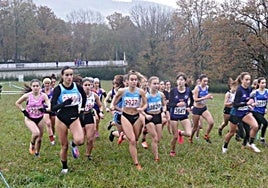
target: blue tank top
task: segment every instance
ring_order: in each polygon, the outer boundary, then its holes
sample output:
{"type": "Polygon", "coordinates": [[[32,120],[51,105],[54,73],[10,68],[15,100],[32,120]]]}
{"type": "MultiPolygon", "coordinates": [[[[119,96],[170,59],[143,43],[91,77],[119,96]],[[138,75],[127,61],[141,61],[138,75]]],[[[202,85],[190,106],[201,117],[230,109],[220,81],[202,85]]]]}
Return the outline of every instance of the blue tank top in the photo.
{"type": "Polygon", "coordinates": [[[266,88],[265,90],[261,92],[262,91],[257,90],[253,91],[255,92],[254,100],[256,104],[255,108],[254,106],[254,111],[262,114],[265,114],[267,104],[268,96],[268,91],[266,88]]]}
{"type": "Polygon", "coordinates": [[[59,84],[61,91],[61,93],[59,97],[58,98],[58,102],[57,100],[58,104],[60,104],[64,102],[64,101],[70,98],[72,98],[73,101],[72,102],[70,105],[66,105],[66,107],[69,106],[74,106],[79,105],[82,99],[81,95],[77,87],[76,83],[72,83],[74,84],[74,87],[70,90],[66,89],[62,84],[59,84]]]}
{"type": "Polygon", "coordinates": [[[151,112],[160,112],[162,108],[162,98],[160,93],[158,91],[156,95],[157,96],[153,96],[148,92],[146,93],[148,108],[147,106],[146,112],[150,113],[151,112]]]}
{"type": "Polygon", "coordinates": [[[140,107],[141,99],[141,95],[140,97],[139,90],[140,92],[139,88],[135,88],[137,89],[133,92],[130,92],[128,88],[126,88],[124,93],[122,97],[122,107],[132,108],[136,108],[140,107]]]}
{"type": "MultiPolygon", "coordinates": [[[[204,87],[206,88],[204,90],[199,84],[198,89],[198,98],[201,98],[206,96],[207,94],[208,96],[208,86],[204,87]]],[[[206,104],[206,101],[208,100],[204,99],[195,103],[200,104],[206,104]]]]}

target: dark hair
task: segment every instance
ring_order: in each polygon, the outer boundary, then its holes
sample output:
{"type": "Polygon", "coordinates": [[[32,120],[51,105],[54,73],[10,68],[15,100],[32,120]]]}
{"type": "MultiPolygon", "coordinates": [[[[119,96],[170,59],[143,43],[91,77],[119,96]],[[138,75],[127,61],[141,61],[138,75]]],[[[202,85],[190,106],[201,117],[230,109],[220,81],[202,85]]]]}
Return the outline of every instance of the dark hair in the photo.
{"type": "MultiPolygon", "coordinates": [[[[64,74],[65,70],[69,69],[73,69],[72,68],[68,66],[64,66],[61,70],[61,75],[62,77],[64,74]]],[[[63,78],[61,77],[61,78],[59,82],[59,83],[63,83],[63,78]]]]}
{"type": "Polygon", "coordinates": [[[31,87],[34,82],[38,82],[40,86],[40,80],[36,79],[32,79],[30,82],[30,85],[29,85],[25,83],[24,86],[23,93],[28,93],[32,91],[31,87]]]}
{"type": "Polygon", "coordinates": [[[207,78],[207,75],[205,74],[201,74],[199,77],[200,82],[201,81],[205,78],[207,78]]]}
{"type": "Polygon", "coordinates": [[[116,75],[115,74],[114,79],[117,84],[119,88],[124,88],[124,82],[123,84],[124,80],[124,76],[122,75],[116,75]]]}
{"type": "Polygon", "coordinates": [[[79,85],[83,84],[82,83],[82,77],[79,75],[74,75],[73,78],[73,82],[74,82],[79,85]]]}
{"type": "Polygon", "coordinates": [[[258,85],[257,83],[256,89],[260,88],[259,87],[259,85],[262,80],[266,80],[266,78],[262,77],[260,77],[256,80],[258,80],[258,85]]]}
{"type": "Polygon", "coordinates": [[[240,81],[247,75],[251,76],[250,75],[248,72],[244,72],[240,73],[240,74],[236,79],[235,81],[239,84],[243,83],[240,81]]]}
{"type": "Polygon", "coordinates": [[[57,78],[55,74],[51,74],[50,78],[53,79],[57,80],[57,78]]]}
{"type": "Polygon", "coordinates": [[[186,74],[182,72],[179,72],[177,75],[176,80],[180,79],[179,78],[179,77],[183,77],[183,78],[186,82],[187,79],[186,74]]]}
{"type": "Polygon", "coordinates": [[[61,75],[63,75],[65,70],[69,69],[73,69],[72,68],[68,66],[64,66],[61,71],[61,75]]]}

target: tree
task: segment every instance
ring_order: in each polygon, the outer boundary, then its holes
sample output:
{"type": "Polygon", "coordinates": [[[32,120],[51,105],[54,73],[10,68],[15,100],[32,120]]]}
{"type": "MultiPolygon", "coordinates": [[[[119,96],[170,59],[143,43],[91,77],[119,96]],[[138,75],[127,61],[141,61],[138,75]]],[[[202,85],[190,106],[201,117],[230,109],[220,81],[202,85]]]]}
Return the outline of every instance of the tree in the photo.
{"type": "MultiPolygon", "coordinates": [[[[139,5],[134,7],[131,11],[131,17],[135,25],[138,29],[141,49],[139,53],[137,65],[143,73],[149,76],[156,75],[165,72],[166,67],[169,67],[170,61],[171,50],[172,45],[170,45],[170,41],[172,34],[173,25],[171,21],[172,15],[172,11],[169,9],[162,8],[158,6],[154,6],[144,7],[139,5]]],[[[167,76],[170,73],[166,72],[167,76]]]]}

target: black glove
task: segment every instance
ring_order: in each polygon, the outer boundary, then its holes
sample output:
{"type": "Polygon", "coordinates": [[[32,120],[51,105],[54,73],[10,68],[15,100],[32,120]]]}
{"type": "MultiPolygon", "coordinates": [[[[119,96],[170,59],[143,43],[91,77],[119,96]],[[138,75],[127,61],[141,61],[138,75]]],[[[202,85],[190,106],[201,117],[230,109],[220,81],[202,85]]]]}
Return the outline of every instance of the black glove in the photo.
{"type": "Polygon", "coordinates": [[[24,114],[24,116],[29,118],[29,114],[25,109],[23,111],[22,109],[22,113],[24,114]]]}
{"type": "Polygon", "coordinates": [[[71,98],[69,98],[63,102],[63,106],[70,105],[73,101],[73,99],[71,98]]]}
{"type": "Polygon", "coordinates": [[[43,113],[46,113],[47,112],[45,107],[41,107],[43,108],[38,108],[39,111],[43,113]]]}

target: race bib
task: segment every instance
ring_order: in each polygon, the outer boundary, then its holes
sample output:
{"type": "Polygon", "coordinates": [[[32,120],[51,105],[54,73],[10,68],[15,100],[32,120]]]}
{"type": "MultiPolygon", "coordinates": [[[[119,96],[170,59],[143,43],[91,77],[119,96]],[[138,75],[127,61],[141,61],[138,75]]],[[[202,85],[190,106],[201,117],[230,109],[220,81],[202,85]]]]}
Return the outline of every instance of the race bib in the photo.
{"type": "Polygon", "coordinates": [[[174,110],[174,114],[177,115],[185,115],[186,113],[186,107],[175,107],[174,110]]]}
{"type": "Polygon", "coordinates": [[[140,106],[139,102],[139,98],[135,97],[125,97],[124,101],[125,103],[125,107],[132,108],[138,108],[140,106]]]}

